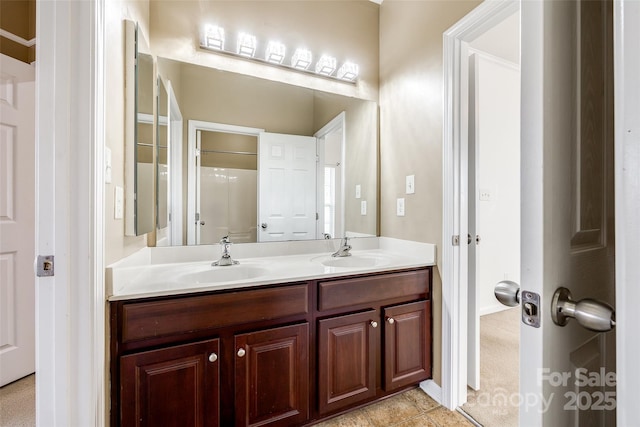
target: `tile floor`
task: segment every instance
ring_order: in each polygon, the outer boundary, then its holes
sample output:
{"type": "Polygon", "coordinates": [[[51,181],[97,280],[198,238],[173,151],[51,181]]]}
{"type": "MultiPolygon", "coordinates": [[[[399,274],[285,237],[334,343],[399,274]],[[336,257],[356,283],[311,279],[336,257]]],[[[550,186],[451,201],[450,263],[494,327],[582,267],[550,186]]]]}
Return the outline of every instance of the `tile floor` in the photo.
{"type": "Polygon", "coordinates": [[[420,389],[413,389],[380,402],[315,425],[315,427],[455,427],[471,427],[475,426],[460,413],[443,408],[420,389]]]}

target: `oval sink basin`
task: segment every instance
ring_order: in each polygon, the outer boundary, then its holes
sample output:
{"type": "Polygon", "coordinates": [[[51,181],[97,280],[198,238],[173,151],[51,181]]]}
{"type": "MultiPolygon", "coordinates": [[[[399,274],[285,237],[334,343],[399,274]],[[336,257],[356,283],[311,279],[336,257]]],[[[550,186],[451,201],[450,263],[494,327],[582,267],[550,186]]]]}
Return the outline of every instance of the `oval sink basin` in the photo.
{"type": "Polygon", "coordinates": [[[210,267],[210,269],[181,275],[177,280],[183,283],[196,284],[202,284],[226,282],[253,279],[264,275],[268,272],[266,269],[259,267],[253,266],[233,265],[235,266],[210,267]]]}
{"type": "Polygon", "coordinates": [[[370,255],[354,255],[347,257],[324,257],[319,260],[321,264],[331,267],[354,268],[363,268],[383,266],[389,263],[388,259],[382,257],[370,255]]]}

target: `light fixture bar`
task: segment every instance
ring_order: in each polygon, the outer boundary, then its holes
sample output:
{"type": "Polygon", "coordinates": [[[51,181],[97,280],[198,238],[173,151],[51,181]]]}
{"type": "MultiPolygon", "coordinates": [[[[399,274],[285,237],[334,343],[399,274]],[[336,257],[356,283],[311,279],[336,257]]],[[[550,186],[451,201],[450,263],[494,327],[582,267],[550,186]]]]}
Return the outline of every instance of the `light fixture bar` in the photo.
{"type": "Polygon", "coordinates": [[[256,37],[248,33],[239,33],[236,39],[236,51],[225,49],[225,29],[215,25],[207,25],[202,32],[200,47],[210,51],[245,58],[250,60],[280,67],[342,82],[355,84],[359,74],[359,66],[351,61],[344,62],[337,72],[337,58],[327,55],[322,55],[313,68],[313,54],[309,49],[299,48],[287,60],[287,48],[282,42],[270,41],[264,51],[264,57],[256,56],[258,42],[256,37]]]}

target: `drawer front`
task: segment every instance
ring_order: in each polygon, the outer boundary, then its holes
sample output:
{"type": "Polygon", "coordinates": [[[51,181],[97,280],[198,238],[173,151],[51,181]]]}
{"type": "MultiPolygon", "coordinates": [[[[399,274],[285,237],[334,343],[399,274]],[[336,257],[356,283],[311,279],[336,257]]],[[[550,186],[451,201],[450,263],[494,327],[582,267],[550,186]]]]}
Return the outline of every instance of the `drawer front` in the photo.
{"type": "Polygon", "coordinates": [[[252,322],[305,314],[309,313],[308,300],[308,288],[306,284],[220,294],[173,299],[159,301],[125,304],[122,310],[122,343],[165,336],[252,322]]]}
{"type": "Polygon", "coordinates": [[[318,307],[320,311],[352,306],[390,299],[419,295],[423,298],[429,299],[430,269],[423,270],[366,277],[319,282],[318,307]]]}

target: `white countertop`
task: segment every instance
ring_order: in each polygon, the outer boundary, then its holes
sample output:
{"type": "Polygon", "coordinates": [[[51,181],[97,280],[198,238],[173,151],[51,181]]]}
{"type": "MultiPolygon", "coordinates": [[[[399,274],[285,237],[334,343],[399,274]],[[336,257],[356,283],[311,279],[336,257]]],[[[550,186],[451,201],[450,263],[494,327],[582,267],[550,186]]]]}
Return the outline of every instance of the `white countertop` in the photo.
{"type": "Polygon", "coordinates": [[[220,245],[153,248],[145,248],[111,265],[106,269],[107,297],[110,301],[201,292],[215,290],[234,289],[384,271],[412,268],[435,265],[435,245],[381,237],[375,238],[350,239],[352,257],[345,258],[331,258],[330,254],[339,246],[339,239],[307,242],[287,242],[232,245],[231,257],[239,262],[238,266],[212,267],[211,262],[220,258],[220,245]]]}

